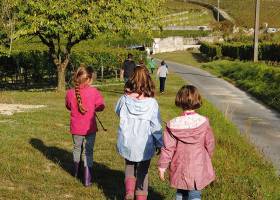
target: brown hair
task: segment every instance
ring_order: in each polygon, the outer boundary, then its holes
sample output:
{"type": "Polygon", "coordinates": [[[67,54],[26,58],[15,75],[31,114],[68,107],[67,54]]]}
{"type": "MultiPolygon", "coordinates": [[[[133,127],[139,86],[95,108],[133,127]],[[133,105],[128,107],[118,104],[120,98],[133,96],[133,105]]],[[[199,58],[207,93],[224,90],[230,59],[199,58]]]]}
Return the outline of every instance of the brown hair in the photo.
{"type": "Polygon", "coordinates": [[[155,91],[155,85],[150,76],[149,72],[146,67],[146,66],[142,65],[144,66],[137,66],[134,70],[134,72],[131,78],[126,82],[125,87],[125,92],[128,93],[138,93],[139,96],[144,95],[144,97],[154,97],[155,91]]]}
{"type": "Polygon", "coordinates": [[[77,101],[78,105],[78,109],[80,113],[84,114],[88,111],[83,107],[82,100],[80,93],[80,85],[83,84],[92,79],[93,75],[93,69],[90,67],[86,67],[86,65],[82,64],[81,64],[79,68],[76,71],[73,78],[75,86],[75,94],[77,101]]]}
{"type": "Polygon", "coordinates": [[[200,108],[202,104],[202,101],[201,96],[198,91],[196,87],[192,85],[184,85],[177,93],[175,101],[175,105],[178,107],[182,108],[184,110],[192,110],[200,108]]]}

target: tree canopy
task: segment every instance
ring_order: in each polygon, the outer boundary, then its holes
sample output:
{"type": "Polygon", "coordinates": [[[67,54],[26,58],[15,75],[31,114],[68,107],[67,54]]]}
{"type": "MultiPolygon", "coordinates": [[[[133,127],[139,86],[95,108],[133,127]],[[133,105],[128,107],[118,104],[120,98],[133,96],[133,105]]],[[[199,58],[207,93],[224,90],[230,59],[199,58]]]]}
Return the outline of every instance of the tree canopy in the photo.
{"type": "Polygon", "coordinates": [[[0,15],[1,13],[0,22],[0,39],[1,43],[5,45],[5,46],[9,44],[10,50],[9,49],[9,54],[11,53],[13,40],[15,39],[15,28],[17,20],[17,0],[0,0],[0,15]]]}
{"type": "Polygon", "coordinates": [[[60,0],[24,0],[18,2],[18,19],[19,17],[18,29],[16,33],[17,36],[28,35],[35,35],[39,37],[44,44],[48,46],[49,52],[58,71],[58,90],[64,90],[65,86],[64,73],[69,62],[71,50],[73,46],[81,41],[88,39],[93,39],[100,34],[116,34],[128,35],[136,30],[140,32],[149,34],[157,22],[156,18],[160,12],[160,6],[165,0],[139,0],[137,1],[131,0],[60,0]]]}

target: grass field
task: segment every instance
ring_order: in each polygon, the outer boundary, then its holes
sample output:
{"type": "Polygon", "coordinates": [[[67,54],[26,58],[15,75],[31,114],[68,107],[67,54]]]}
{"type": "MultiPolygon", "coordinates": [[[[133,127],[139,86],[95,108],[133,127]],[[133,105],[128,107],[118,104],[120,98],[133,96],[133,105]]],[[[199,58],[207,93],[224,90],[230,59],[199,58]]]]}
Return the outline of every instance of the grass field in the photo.
{"type": "Polygon", "coordinates": [[[164,6],[167,11],[167,13],[163,16],[162,20],[163,26],[171,26],[169,25],[178,26],[192,26],[205,25],[209,25],[216,22],[212,12],[210,10],[200,6],[184,2],[183,2],[168,0],[165,4],[164,6]]]}
{"type": "Polygon", "coordinates": [[[180,63],[197,67],[200,67],[202,64],[207,62],[207,60],[203,57],[202,56],[199,50],[195,49],[191,50],[183,51],[179,51],[164,53],[156,54],[155,57],[160,59],[172,61],[180,63]]]}
{"type": "MultiPolygon", "coordinates": [[[[113,111],[116,102],[122,92],[122,86],[100,87],[106,101],[106,110],[98,115],[108,130],[107,132],[102,131],[98,132],[95,148],[94,183],[91,188],[84,188],[80,181],[76,180],[71,176],[72,142],[69,132],[69,115],[64,106],[64,94],[48,91],[27,91],[17,92],[9,91],[0,93],[0,103],[44,104],[48,107],[10,116],[0,116],[0,156],[0,199],[89,199],[101,200],[105,199],[116,200],[123,199],[124,188],[123,184],[124,172],[123,174],[124,164],[123,159],[116,153],[116,134],[118,123],[118,119],[113,111]]],[[[209,117],[215,133],[217,147],[213,160],[217,176],[217,180],[203,192],[203,198],[209,200],[226,199],[269,199],[274,200],[280,198],[280,181],[271,165],[239,134],[237,129],[215,108],[205,100],[204,105],[199,112],[209,117]]],[[[162,119],[166,121],[181,113],[173,104],[176,92],[185,82],[172,74],[168,77],[166,94],[157,97],[161,108],[162,119]]],[[[160,181],[157,175],[156,164],[158,157],[155,157],[150,168],[150,200],[157,200],[165,199],[170,200],[174,198],[174,190],[169,188],[168,183],[160,181]]]]}
{"type": "MultiPolygon", "coordinates": [[[[221,0],[220,3],[220,7],[227,12],[235,19],[237,24],[243,26],[251,28],[254,27],[255,7],[255,0],[221,0]]],[[[261,0],[260,3],[261,7],[260,12],[260,25],[264,26],[264,23],[268,23],[269,28],[270,27],[280,27],[280,1],[278,0],[261,0]]],[[[217,5],[217,0],[201,0],[199,1],[210,3],[213,5],[217,5]]]]}

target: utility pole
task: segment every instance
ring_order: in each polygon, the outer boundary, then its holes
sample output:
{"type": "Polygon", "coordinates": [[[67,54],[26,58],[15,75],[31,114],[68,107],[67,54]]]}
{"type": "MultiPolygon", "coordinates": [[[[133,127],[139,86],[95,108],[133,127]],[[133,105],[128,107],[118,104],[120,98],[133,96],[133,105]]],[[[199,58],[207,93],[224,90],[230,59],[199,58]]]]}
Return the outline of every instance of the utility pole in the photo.
{"type": "Polygon", "coordinates": [[[217,20],[219,23],[220,19],[220,12],[219,14],[220,6],[220,0],[216,0],[218,1],[217,4],[218,9],[217,16],[217,20]]]}
{"type": "Polygon", "coordinates": [[[258,44],[259,28],[259,23],[260,7],[260,0],[255,0],[256,5],[255,6],[255,23],[254,38],[254,60],[252,61],[257,62],[258,62],[258,44]]]}

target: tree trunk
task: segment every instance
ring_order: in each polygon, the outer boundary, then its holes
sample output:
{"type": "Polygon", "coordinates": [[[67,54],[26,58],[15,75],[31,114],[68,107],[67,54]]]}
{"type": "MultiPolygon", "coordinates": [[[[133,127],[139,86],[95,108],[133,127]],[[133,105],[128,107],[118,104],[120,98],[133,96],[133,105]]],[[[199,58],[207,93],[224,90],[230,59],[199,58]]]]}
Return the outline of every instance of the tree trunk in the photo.
{"type": "Polygon", "coordinates": [[[56,64],[57,68],[57,77],[58,81],[57,90],[59,92],[64,92],[65,90],[66,83],[65,80],[65,72],[69,62],[69,56],[67,55],[63,61],[62,63],[60,59],[54,59],[54,63],[56,64]]]}
{"type": "Polygon", "coordinates": [[[62,92],[65,91],[65,68],[61,65],[63,64],[61,64],[57,66],[57,75],[58,81],[57,90],[58,92],[62,92]]]}
{"type": "Polygon", "coordinates": [[[12,49],[13,39],[11,36],[10,38],[9,50],[9,54],[7,55],[11,56],[12,49]]]}

